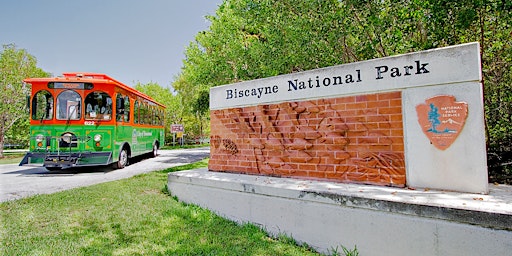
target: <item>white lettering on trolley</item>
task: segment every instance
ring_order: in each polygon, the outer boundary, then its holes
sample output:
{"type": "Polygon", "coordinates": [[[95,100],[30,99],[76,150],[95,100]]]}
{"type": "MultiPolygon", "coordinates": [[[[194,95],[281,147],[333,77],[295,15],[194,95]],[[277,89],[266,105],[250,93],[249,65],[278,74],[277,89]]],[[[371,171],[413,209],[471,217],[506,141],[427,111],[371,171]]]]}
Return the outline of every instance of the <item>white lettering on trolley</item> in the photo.
{"type": "Polygon", "coordinates": [[[144,131],[142,132],[137,132],[137,137],[147,137],[152,136],[152,132],[148,132],[144,131]]]}

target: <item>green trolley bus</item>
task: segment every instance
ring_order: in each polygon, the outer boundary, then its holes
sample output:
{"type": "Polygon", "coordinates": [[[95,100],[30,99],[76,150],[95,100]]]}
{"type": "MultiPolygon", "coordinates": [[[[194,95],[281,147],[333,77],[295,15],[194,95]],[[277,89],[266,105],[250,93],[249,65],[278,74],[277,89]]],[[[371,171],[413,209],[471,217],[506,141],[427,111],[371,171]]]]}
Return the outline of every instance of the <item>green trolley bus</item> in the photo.
{"type": "Polygon", "coordinates": [[[29,151],[19,165],[41,165],[50,170],[56,170],[81,166],[87,166],[112,165],[116,168],[124,168],[129,162],[129,158],[148,153],[157,156],[157,151],[164,142],[164,112],[165,106],[157,102],[150,97],[104,74],[90,73],[64,73],[62,77],[25,79],[24,82],[31,84],[32,90],[30,100],[30,140],[29,151]]]}

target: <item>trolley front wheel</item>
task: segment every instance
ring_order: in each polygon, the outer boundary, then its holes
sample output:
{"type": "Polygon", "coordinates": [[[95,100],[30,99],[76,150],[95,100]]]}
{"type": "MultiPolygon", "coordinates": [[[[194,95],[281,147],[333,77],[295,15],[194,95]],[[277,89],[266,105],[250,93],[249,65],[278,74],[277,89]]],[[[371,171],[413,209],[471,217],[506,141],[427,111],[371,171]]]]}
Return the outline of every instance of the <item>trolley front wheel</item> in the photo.
{"type": "Polygon", "coordinates": [[[117,169],[121,169],[127,166],[129,161],[128,160],[128,154],[127,150],[123,148],[120,153],[119,156],[118,163],[117,161],[116,167],[117,169]]]}

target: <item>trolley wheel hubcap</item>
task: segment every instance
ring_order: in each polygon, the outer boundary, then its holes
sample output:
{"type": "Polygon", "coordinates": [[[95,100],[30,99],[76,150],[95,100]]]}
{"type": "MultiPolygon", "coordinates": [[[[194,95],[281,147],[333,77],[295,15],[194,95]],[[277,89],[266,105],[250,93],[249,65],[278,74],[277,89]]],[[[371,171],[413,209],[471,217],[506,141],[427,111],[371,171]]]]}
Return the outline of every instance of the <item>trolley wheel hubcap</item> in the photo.
{"type": "Polygon", "coordinates": [[[121,168],[125,167],[127,164],[128,160],[128,156],[126,150],[123,149],[120,153],[119,157],[119,161],[118,166],[121,168]]]}

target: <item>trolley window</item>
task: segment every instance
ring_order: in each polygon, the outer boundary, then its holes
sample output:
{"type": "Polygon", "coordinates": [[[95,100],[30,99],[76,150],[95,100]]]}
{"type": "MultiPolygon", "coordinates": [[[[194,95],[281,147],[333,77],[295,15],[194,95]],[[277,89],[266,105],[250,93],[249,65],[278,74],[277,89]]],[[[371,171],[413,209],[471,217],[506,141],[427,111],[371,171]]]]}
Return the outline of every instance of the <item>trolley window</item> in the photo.
{"type": "Polygon", "coordinates": [[[71,90],[67,90],[60,93],[57,97],[57,119],[62,120],[79,120],[81,117],[81,96],[76,92],[71,90]]]}
{"type": "Polygon", "coordinates": [[[139,101],[135,101],[134,106],[134,123],[137,124],[139,123],[139,113],[140,105],[139,101]]]}
{"type": "Polygon", "coordinates": [[[51,120],[53,117],[53,97],[50,92],[49,92],[45,90],[42,90],[37,92],[32,100],[32,119],[35,120],[51,120]]]}
{"type": "Polygon", "coordinates": [[[88,94],[85,99],[85,104],[86,108],[85,115],[85,119],[90,120],[111,120],[112,116],[112,99],[107,93],[99,91],[95,91],[88,94]]]}
{"type": "Polygon", "coordinates": [[[124,99],[124,122],[129,122],[130,120],[130,99],[127,95],[124,99]]]}

